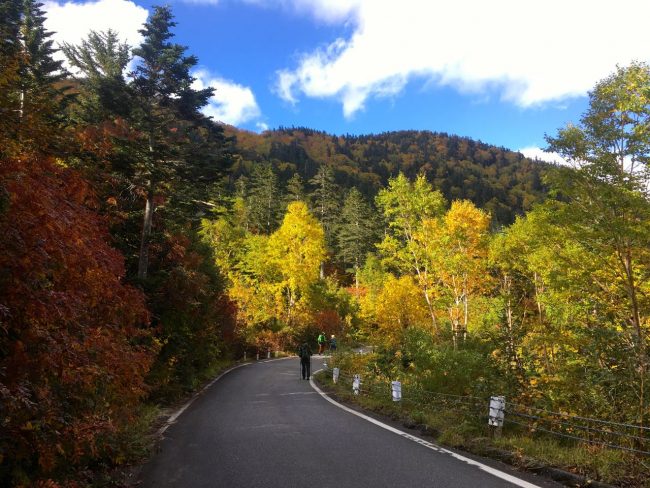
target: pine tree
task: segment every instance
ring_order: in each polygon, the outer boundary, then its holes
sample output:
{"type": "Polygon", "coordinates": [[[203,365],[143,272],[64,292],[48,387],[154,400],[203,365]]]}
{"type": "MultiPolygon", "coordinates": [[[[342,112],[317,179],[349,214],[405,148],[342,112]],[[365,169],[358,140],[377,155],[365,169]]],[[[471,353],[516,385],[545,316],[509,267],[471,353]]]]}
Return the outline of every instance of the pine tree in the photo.
{"type": "Polygon", "coordinates": [[[251,226],[259,232],[257,233],[271,234],[278,226],[279,203],[278,192],[278,178],[272,167],[269,163],[255,165],[252,171],[248,196],[247,201],[248,213],[251,226]]]}
{"type": "Polygon", "coordinates": [[[356,188],[351,188],[345,200],[341,211],[340,222],[336,233],[337,240],[338,256],[344,264],[353,270],[355,278],[355,288],[358,293],[359,283],[359,272],[366,255],[373,250],[378,235],[375,215],[372,208],[356,188]]]}
{"type": "Polygon", "coordinates": [[[21,2],[17,0],[8,0],[0,2],[0,156],[9,156],[16,150],[17,132],[19,125],[19,77],[21,53],[19,37],[20,23],[21,2]]]}
{"type": "Polygon", "coordinates": [[[3,142],[1,152],[8,155],[20,150],[41,153],[51,153],[53,148],[61,149],[65,146],[61,142],[63,120],[61,107],[64,101],[63,90],[56,85],[66,76],[61,61],[54,60],[55,49],[49,32],[44,27],[45,18],[41,4],[31,0],[7,0],[0,3],[0,117],[3,142]]]}
{"type": "Polygon", "coordinates": [[[12,58],[19,50],[19,37],[21,13],[22,2],[19,0],[3,0],[0,4],[0,54],[3,68],[5,67],[7,58],[12,58]]]}
{"type": "MultiPolygon", "coordinates": [[[[320,166],[317,173],[309,182],[316,187],[311,195],[314,212],[324,229],[327,248],[331,251],[335,246],[335,228],[340,207],[339,200],[339,187],[335,182],[334,173],[331,167],[324,164],[320,166]]],[[[324,277],[324,263],[321,264],[321,277],[324,277]]]]}
{"type": "MultiPolygon", "coordinates": [[[[213,89],[194,90],[191,86],[194,80],[188,71],[199,62],[195,56],[185,56],[186,47],[169,42],[172,36],[170,29],[176,25],[169,7],[156,7],[149,20],[140,31],[144,38],[143,44],[132,52],[141,59],[133,74],[132,86],[136,102],[134,114],[135,123],[144,136],[140,147],[137,175],[145,194],[145,206],[139,256],[138,277],[143,280],[148,274],[149,248],[156,197],[164,192],[176,177],[186,177],[198,169],[190,164],[188,156],[198,149],[197,142],[204,142],[210,131],[217,131],[197,110],[206,105],[213,89]]],[[[205,165],[212,161],[201,160],[205,165]]]]}
{"type": "MultiPolygon", "coordinates": [[[[51,87],[54,83],[63,79],[66,75],[62,60],[54,60],[54,54],[59,50],[54,47],[54,42],[50,37],[54,34],[44,29],[45,15],[42,9],[43,4],[33,0],[24,0],[22,14],[21,33],[22,47],[28,59],[23,67],[22,76],[25,84],[24,89],[34,95],[36,90],[51,87]]],[[[28,103],[27,98],[23,102],[28,103]]]]}
{"type": "Polygon", "coordinates": [[[294,173],[288,181],[286,185],[285,201],[287,206],[290,202],[298,201],[306,201],[306,197],[303,178],[298,173],[294,173]]]}
{"type": "Polygon", "coordinates": [[[19,131],[20,137],[24,140],[24,144],[37,144],[41,147],[43,142],[38,133],[29,129],[36,126],[33,121],[36,117],[42,122],[54,127],[60,124],[61,105],[63,101],[63,90],[55,85],[64,79],[67,74],[61,60],[55,60],[54,56],[57,51],[51,38],[52,34],[44,28],[45,16],[42,8],[44,4],[31,0],[24,0],[21,17],[20,36],[22,54],[20,68],[20,85],[18,114],[20,119],[20,127],[27,129],[19,131]]]}
{"type": "Polygon", "coordinates": [[[107,118],[122,117],[129,117],[132,101],[132,96],[123,75],[125,69],[131,58],[130,49],[127,43],[120,42],[117,32],[110,29],[105,32],[97,32],[93,31],[77,46],[64,43],[62,49],[72,67],[76,69],[79,73],[77,80],[80,86],[80,95],[76,98],[75,115],[83,124],[94,124],[104,122],[107,118]]]}

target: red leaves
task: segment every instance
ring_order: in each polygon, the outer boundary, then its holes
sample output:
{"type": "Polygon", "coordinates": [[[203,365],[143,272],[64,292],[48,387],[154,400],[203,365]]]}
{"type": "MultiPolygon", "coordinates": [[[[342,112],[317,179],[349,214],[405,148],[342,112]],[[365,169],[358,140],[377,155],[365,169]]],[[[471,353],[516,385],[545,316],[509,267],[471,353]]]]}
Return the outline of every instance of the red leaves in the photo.
{"type": "Polygon", "coordinates": [[[342,325],[342,321],[336,310],[327,309],[321,311],[315,312],[313,316],[313,322],[316,328],[320,331],[324,331],[329,334],[334,333],[339,333],[342,325]]]}
{"type": "Polygon", "coordinates": [[[144,297],[140,291],[123,284],[124,260],[120,253],[108,245],[110,239],[103,219],[92,210],[97,204],[93,191],[78,174],[50,160],[27,159],[4,161],[0,164],[0,184],[9,194],[9,204],[0,215],[0,345],[0,408],[6,416],[0,432],[0,452],[9,453],[2,463],[19,469],[35,460],[43,472],[81,462],[96,452],[104,436],[128,420],[134,407],[145,393],[144,377],[151,363],[153,350],[143,345],[148,343],[148,333],[142,326],[149,322],[144,297]]]}

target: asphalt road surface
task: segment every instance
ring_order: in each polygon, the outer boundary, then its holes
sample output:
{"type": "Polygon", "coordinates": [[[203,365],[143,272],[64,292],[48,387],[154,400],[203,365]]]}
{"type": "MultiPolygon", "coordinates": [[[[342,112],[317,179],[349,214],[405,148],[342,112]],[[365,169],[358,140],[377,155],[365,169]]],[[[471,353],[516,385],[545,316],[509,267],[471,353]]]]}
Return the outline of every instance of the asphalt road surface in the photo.
{"type": "MultiPolygon", "coordinates": [[[[141,472],[142,486],[154,488],[171,487],[195,488],[202,487],[284,487],[372,487],[481,487],[556,487],[560,485],[515,470],[501,463],[464,454],[441,450],[428,443],[422,444],[366,420],[329,402],[307,382],[300,379],[298,358],[253,363],[231,371],[210,387],[189,406],[164,433],[159,450],[141,472]]],[[[322,367],[322,358],[312,357],[312,372],[322,367]]]]}

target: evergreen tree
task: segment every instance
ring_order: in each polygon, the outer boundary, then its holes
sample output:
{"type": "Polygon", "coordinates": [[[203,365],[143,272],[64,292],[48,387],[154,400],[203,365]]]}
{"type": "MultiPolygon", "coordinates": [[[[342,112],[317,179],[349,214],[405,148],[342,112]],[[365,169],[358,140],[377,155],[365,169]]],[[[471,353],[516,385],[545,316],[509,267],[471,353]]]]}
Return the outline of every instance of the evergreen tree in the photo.
{"type": "Polygon", "coordinates": [[[20,70],[19,115],[21,128],[28,130],[19,132],[21,138],[28,144],[35,144],[38,140],[38,146],[42,147],[43,140],[38,137],[38,132],[30,133],[31,122],[36,116],[43,122],[55,127],[60,124],[61,104],[63,100],[62,89],[54,85],[64,79],[67,74],[63,67],[63,61],[53,59],[57,49],[53,46],[52,33],[44,28],[45,16],[42,9],[43,4],[33,0],[24,0],[21,17],[20,38],[22,52],[20,70]]]}
{"type": "Polygon", "coordinates": [[[355,279],[355,288],[358,292],[359,282],[359,272],[367,253],[371,252],[377,239],[377,226],[375,216],[372,208],[356,188],[352,188],[348,193],[341,210],[340,223],[337,230],[337,238],[338,256],[345,265],[350,267],[354,273],[355,279]]]}
{"type": "Polygon", "coordinates": [[[82,124],[95,124],[103,122],[108,118],[119,117],[129,117],[130,112],[132,95],[123,76],[123,72],[131,58],[130,47],[125,43],[120,42],[117,32],[110,29],[105,32],[93,32],[77,46],[64,43],[62,49],[72,67],[81,75],[77,77],[80,92],[74,108],[74,114],[82,124]]]}
{"type": "MultiPolygon", "coordinates": [[[[137,176],[145,194],[145,206],[139,256],[138,277],[143,280],[148,274],[149,248],[156,197],[164,193],[175,178],[187,176],[199,168],[192,166],[187,156],[196,152],[198,139],[205,139],[205,132],[216,131],[198,110],[207,104],[209,98],[213,93],[212,89],[195,90],[191,86],[194,80],[188,71],[197,64],[197,57],[185,55],[186,47],[170,42],[172,35],[170,29],[176,25],[169,7],[156,7],[148,21],[140,31],[144,38],[142,45],[132,52],[141,59],[133,74],[132,86],[136,102],[133,120],[143,135],[138,155],[137,176]]],[[[201,160],[206,165],[213,161],[201,160]]]]}
{"type": "Polygon", "coordinates": [[[0,156],[10,156],[15,150],[19,122],[19,96],[20,40],[19,42],[21,2],[17,0],[5,0],[0,3],[0,156]]]}
{"type": "MultiPolygon", "coordinates": [[[[309,181],[315,188],[311,195],[315,215],[316,215],[324,229],[326,245],[330,252],[335,246],[335,228],[338,217],[340,207],[339,200],[339,186],[335,183],[334,172],[330,166],[324,164],[319,167],[317,174],[309,181]]],[[[321,277],[324,277],[324,263],[321,264],[321,277]]]]}
{"type": "Polygon", "coordinates": [[[7,155],[18,150],[43,153],[49,153],[54,148],[62,149],[64,145],[60,141],[62,134],[62,104],[65,100],[62,90],[55,85],[66,76],[61,61],[55,61],[53,57],[56,51],[50,38],[52,34],[44,28],[45,18],[41,4],[32,0],[17,1],[8,0],[0,3],[0,114],[2,134],[7,143],[2,145],[2,152],[7,155]]]}
{"type": "Polygon", "coordinates": [[[270,163],[259,164],[254,166],[251,176],[250,185],[247,202],[250,225],[260,233],[270,234],[277,228],[278,224],[279,205],[280,201],[278,198],[278,178],[274,171],[270,163]]]}
{"type": "Polygon", "coordinates": [[[290,202],[298,201],[306,201],[306,197],[303,178],[298,173],[294,173],[288,181],[286,185],[285,201],[287,206],[290,202]]]}
{"type": "Polygon", "coordinates": [[[24,84],[25,95],[24,104],[28,103],[27,95],[36,95],[38,89],[50,89],[54,83],[61,80],[66,76],[66,72],[63,68],[63,61],[54,59],[54,55],[58,50],[53,46],[54,42],[50,38],[53,33],[46,30],[44,26],[45,16],[42,9],[43,4],[33,0],[24,0],[22,13],[21,32],[22,47],[27,57],[21,73],[24,84]]]}
{"type": "Polygon", "coordinates": [[[13,58],[19,50],[19,38],[22,2],[18,0],[3,0],[0,4],[0,54],[3,68],[6,68],[6,62],[8,58],[13,58]]]}

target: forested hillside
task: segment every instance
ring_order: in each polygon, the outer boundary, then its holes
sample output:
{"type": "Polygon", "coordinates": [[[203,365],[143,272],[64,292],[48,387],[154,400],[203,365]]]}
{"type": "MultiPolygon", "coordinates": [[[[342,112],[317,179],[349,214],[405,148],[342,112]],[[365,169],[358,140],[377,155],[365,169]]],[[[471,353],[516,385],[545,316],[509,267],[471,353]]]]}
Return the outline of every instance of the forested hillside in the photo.
{"type": "Polygon", "coordinates": [[[467,199],[491,213],[494,226],[512,224],[516,215],[521,215],[543,199],[545,189],[542,181],[544,172],[550,167],[547,163],[526,159],[521,153],[475,141],[465,137],[425,131],[402,131],[371,135],[354,136],[348,135],[336,136],[306,128],[283,128],[258,134],[226,127],[226,133],[236,136],[238,153],[242,158],[233,169],[233,175],[250,174],[253,162],[271,162],[284,182],[296,172],[306,181],[314,177],[321,165],[329,165],[333,170],[336,183],[345,188],[355,187],[367,197],[372,198],[387,184],[388,179],[402,173],[411,178],[422,174],[450,201],[456,199],[467,199]]]}

